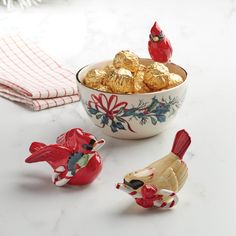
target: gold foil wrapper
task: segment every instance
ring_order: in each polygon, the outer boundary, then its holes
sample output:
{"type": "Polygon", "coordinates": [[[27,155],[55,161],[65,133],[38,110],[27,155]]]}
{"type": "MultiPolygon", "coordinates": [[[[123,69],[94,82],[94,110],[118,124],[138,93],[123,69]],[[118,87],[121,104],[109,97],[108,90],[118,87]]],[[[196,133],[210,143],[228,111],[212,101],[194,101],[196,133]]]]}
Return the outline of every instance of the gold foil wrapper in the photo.
{"type": "Polygon", "coordinates": [[[149,70],[156,70],[154,71],[158,74],[164,74],[169,73],[169,71],[168,67],[167,67],[163,64],[161,63],[155,62],[153,63],[149,65],[148,65],[146,69],[149,70]]]}
{"type": "Polygon", "coordinates": [[[139,67],[139,59],[137,55],[130,51],[126,50],[125,50],[116,54],[115,58],[113,59],[113,63],[114,67],[118,69],[120,68],[124,68],[132,72],[134,72],[138,71],[139,67]]]}
{"type": "Polygon", "coordinates": [[[86,75],[85,79],[84,80],[84,84],[88,87],[92,88],[96,88],[101,85],[103,84],[103,80],[107,77],[107,75],[105,71],[106,70],[96,69],[91,69],[86,75]]]}
{"type": "Polygon", "coordinates": [[[168,88],[172,88],[177,86],[182,83],[183,83],[183,79],[180,75],[172,73],[170,73],[169,84],[168,83],[168,88]]]}
{"type": "Polygon", "coordinates": [[[111,64],[106,66],[105,66],[104,70],[106,73],[108,77],[113,73],[115,73],[113,72],[117,69],[111,64]]]}
{"type": "Polygon", "coordinates": [[[172,88],[179,85],[184,81],[182,77],[176,74],[169,72],[168,67],[161,63],[155,62],[147,66],[139,63],[139,59],[137,55],[130,51],[126,50],[127,51],[122,51],[116,54],[112,64],[107,65],[102,69],[93,69],[88,72],[84,80],[84,84],[88,87],[96,89],[103,92],[127,94],[144,93],[152,92],[172,88]]]}
{"type": "Polygon", "coordinates": [[[142,64],[140,64],[138,70],[139,71],[144,71],[145,73],[146,69],[146,66],[142,64]]]}
{"type": "Polygon", "coordinates": [[[144,77],[146,68],[145,66],[141,64],[139,67],[139,70],[135,73],[134,78],[134,93],[146,93],[151,91],[144,82],[144,77]]]}
{"type": "Polygon", "coordinates": [[[168,87],[169,83],[169,71],[167,67],[163,64],[155,62],[156,63],[153,63],[148,66],[147,66],[144,78],[144,82],[152,91],[156,91],[161,90],[168,87]]]}
{"type": "Polygon", "coordinates": [[[104,85],[97,85],[99,86],[95,87],[95,89],[99,90],[99,91],[111,93],[112,91],[108,86],[104,85]]]}
{"type": "Polygon", "coordinates": [[[117,93],[133,93],[133,83],[134,85],[132,73],[129,70],[122,68],[118,69],[117,69],[110,75],[108,80],[107,81],[107,85],[111,90],[112,92],[117,93]]]}

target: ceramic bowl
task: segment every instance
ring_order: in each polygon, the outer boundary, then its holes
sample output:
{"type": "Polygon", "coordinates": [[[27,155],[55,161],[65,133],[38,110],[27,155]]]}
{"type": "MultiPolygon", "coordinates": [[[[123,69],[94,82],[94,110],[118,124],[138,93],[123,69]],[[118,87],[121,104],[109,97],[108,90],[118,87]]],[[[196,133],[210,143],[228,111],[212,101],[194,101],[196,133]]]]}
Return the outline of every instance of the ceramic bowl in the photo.
{"type": "MultiPolygon", "coordinates": [[[[169,71],[178,74],[183,77],[184,81],[183,83],[173,88],[156,92],[137,94],[122,94],[108,93],[89,88],[82,83],[88,71],[95,68],[102,68],[109,64],[112,64],[112,61],[103,61],[101,62],[86,66],[79,70],[76,76],[77,78],[77,83],[84,108],[94,124],[102,130],[105,134],[116,138],[125,139],[138,139],[150,137],[155,135],[167,128],[176,115],[183,102],[186,93],[187,79],[187,74],[185,70],[179,66],[173,63],[167,63],[166,65],[169,69],[169,71]]],[[[140,59],[142,64],[147,65],[153,62],[151,59],[140,59]]]]}

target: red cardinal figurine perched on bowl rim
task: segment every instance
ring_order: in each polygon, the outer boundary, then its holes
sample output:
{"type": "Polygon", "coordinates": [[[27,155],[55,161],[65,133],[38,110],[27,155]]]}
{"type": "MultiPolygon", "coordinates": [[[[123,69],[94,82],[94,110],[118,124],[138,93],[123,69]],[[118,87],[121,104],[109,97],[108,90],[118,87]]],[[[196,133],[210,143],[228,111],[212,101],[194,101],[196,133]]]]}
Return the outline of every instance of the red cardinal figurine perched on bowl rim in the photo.
{"type": "Polygon", "coordinates": [[[54,170],[52,177],[53,183],[57,186],[63,186],[67,184],[72,185],[83,185],[91,183],[97,176],[100,172],[102,168],[102,161],[100,156],[97,151],[104,145],[105,141],[102,139],[98,141],[92,134],[84,132],[81,128],[75,128],[59,136],[56,141],[56,144],[47,145],[43,143],[35,142],[32,143],[29,149],[32,155],[26,158],[25,162],[30,163],[46,161],[54,170]]]}
{"type": "Polygon", "coordinates": [[[172,55],[172,47],[170,42],[156,22],[155,22],[151,29],[151,31],[149,37],[148,47],[149,53],[152,59],[157,62],[164,63],[168,62],[170,59],[172,55]]]}

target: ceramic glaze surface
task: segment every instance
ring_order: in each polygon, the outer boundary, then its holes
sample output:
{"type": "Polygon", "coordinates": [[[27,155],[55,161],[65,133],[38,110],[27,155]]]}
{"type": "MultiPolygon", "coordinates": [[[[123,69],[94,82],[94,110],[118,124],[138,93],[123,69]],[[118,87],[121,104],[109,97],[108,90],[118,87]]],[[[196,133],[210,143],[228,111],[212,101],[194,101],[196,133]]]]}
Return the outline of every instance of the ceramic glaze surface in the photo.
{"type": "Polygon", "coordinates": [[[104,139],[98,140],[92,134],[85,132],[79,128],[74,128],[60,135],[56,140],[56,144],[47,145],[43,143],[35,142],[32,143],[29,149],[31,155],[26,158],[25,162],[28,163],[46,162],[52,167],[54,171],[52,177],[52,181],[56,186],[61,187],[67,185],[83,185],[90,184],[97,177],[100,172],[102,168],[102,161],[100,156],[97,151],[104,145],[105,141],[104,139]]]}
{"type": "MultiPolygon", "coordinates": [[[[187,79],[187,74],[184,69],[172,63],[168,63],[166,64],[170,71],[181,75],[185,81],[178,86],[171,89],[151,93],[139,94],[116,94],[106,93],[93,89],[88,88],[82,84],[85,74],[92,68],[102,68],[107,65],[113,63],[110,61],[106,61],[87,66],[80,70],[77,75],[77,80],[78,88],[81,94],[82,102],[86,111],[93,122],[97,127],[101,128],[104,133],[113,137],[125,139],[137,139],[150,137],[155,135],[166,129],[177,113],[183,102],[186,94],[188,78],[187,79]]],[[[147,65],[153,62],[149,59],[140,59],[140,62],[147,65]]]]}

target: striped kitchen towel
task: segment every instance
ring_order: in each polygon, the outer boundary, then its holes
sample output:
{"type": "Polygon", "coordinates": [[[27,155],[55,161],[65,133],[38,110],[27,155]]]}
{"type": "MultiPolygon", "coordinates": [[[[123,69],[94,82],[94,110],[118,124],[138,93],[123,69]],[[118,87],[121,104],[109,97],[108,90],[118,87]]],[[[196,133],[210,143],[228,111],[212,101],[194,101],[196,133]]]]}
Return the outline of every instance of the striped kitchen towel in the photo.
{"type": "Polygon", "coordinates": [[[25,104],[34,110],[37,111],[74,102],[79,101],[79,96],[76,85],[75,74],[63,67],[34,44],[18,36],[10,37],[0,38],[0,96],[7,98],[7,99],[25,104]]]}

